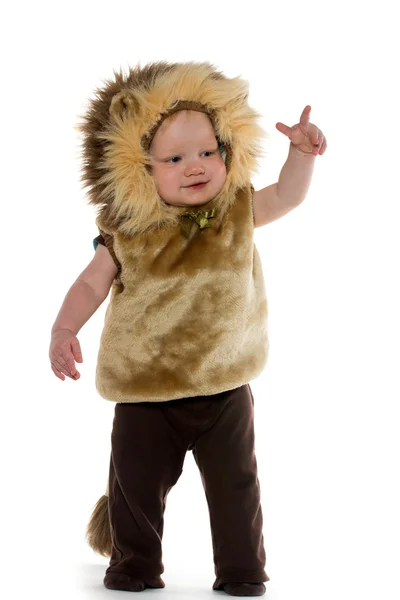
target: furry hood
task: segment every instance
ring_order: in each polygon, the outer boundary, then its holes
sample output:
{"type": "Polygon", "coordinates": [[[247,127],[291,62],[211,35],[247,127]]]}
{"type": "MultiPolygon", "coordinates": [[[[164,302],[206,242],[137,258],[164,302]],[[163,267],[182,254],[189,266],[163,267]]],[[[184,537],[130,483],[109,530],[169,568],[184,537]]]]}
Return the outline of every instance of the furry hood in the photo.
{"type": "Polygon", "coordinates": [[[225,148],[227,176],[223,188],[217,196],[201,208],[216,209],[217,214],[214,222],[218,225],[235,200],[237,191],[250,184],[251,177],[258,169],[257,159],[263,155],[260,141],[267,135],[258,123],[259,114],[248,106],[248,83],[239,77],[227,78],[211,64],[191,62],[183,63],[155,62],[142,67],[130,68],[127,75],[113,71],[115,78],[96,91],[93,99],[89,100],[89,107],[78,126],[83,138],[82,150],[83,164],[81,180],[88,189],[89,202],[98,207],[97,224],[100,229],[111,234],[117,231],[129,236],[164,226],[178,225],[185,208],[167,205],[159,196],[154,179],[148,169],[150,158],[148,152],[151,141],[162,121],[176,111],[184,109],[198,110],[207,114],[212,122],[218,143],[225,148]]]}

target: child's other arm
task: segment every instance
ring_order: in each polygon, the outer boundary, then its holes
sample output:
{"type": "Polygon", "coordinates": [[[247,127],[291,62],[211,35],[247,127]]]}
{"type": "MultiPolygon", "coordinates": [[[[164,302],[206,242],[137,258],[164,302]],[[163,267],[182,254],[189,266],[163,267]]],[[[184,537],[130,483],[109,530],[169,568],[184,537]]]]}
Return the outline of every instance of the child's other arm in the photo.
{"type": "Polygon", "coordinates": [[[107,297],[113,281],[119,270],[106,247],[98,244],[94,258],[79,276],[69,290],[64,300],[51,331],[50,357],[53,373],[63,381],[66,375],[75,380],[80,376],[75,367],[74,359],[82,363],[82,357],[79,342],[75,336],[107,297]]]}
{"type": "Polygon", "coordinates": [[[320,129],[309,121],[311,106],[307,105],[302,112],[299,123],[291,127],[280,122],[276,123],[276,128],[290,139],[289,155],[281,171],[278,182],[254,193],[253,200],[255,227],[260,227],[283,216],[301,204],[306,197],[313,174],[314,164],[316,156],[324,154],[327,148],[327,139],[320,129]]]}
{"type": "Polygon", "coordinates": [[[291,144],[288,157],[280,173],[278,182],[253,193],[253,204],[255,227],[261,227],[284,216],[302,203],[306,196],[310,185],[314,168],[315,157],[312,153],[308,154],[300,151],[291,144]]]}
{"type": "Polygon", "coordinates": [[[77,334],[82,327],[88,320],[107,297],[113,281],[117,273],[117,268],[109,252],[106,247],[99,244],[96,251],[93,259],[79,276],[69,290],[66,296],[52,329],[52,333],[61,329],[67,329],[77,334]]]}

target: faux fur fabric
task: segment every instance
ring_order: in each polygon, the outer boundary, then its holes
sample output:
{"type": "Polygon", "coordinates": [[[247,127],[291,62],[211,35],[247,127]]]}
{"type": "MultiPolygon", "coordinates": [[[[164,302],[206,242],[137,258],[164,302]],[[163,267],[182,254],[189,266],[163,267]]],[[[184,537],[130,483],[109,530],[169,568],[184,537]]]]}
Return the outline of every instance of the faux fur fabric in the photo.
{"type": "Polygon", "coordinates": [[[98,358],[96,377],[97,390],[104,398],[117,402],[162,401],[202,395],[210,395],[238,387],[257,377],[265,366],[268,350],[267,325],[267,302],[260,258],[253,242],[253,220],[251,187],[238,192],[236,201],[220,226],[201,230],[194,224],[190,238],[183,237],[179,227],[171,226],[130,238],[119,232],[113,236],[113,249],[122,269],[113,286],[111,299],[106,314],[98,358]]]}
{"type": "Polygon", "coordinates": [[[188,108],[205,112],[211,118],[217,138],[226,148],[227,178],[220,194],[205,207],[218,206],[217,226],[234,202],[237,191],[248,184],[258,167],[257,160],[262,154],[261,140],[268,135],[258,123],[259,114],[247,104],[248,83],[239,77],[227,78],[209,63],[176,63],[158,62],[129,70],[128,76],[115,73],[115,80],[106,82],[102,89],[98,89],[78,127],[83,137],[83,160],[82,181],[88,189],[89,201],[99,208],[97,221],[99,228],[108,233],[120,232],[130,235],[166,225],[178,225],[184,208],[167,205],[160,197],[153,178],[147,169],[150,164],[148,148],[157,129],[165,118],[177,110],[188,108]]]}
{"type": "Polygon", "coordinates": [[[97,553],[106,557],[110,557],[112,549],[112,536],[109,518],[108,501],[108,490],[107,495],[103,495],[97,502],[92,512],[86,531],[86,539],[89,546],[97,553]]]}

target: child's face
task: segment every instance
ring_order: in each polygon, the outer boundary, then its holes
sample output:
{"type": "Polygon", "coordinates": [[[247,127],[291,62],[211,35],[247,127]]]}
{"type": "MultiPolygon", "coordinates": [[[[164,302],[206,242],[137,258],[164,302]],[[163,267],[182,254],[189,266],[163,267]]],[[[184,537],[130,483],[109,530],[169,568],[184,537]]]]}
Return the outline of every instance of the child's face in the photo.
{"type": "Polygon", "coordinates": [[[155,179],[158,191],[162,199],[168,204],[176,206],[196,206],[204,204],[211,200],[219,193],[223,186],[226,178],[226,167],[219,150],[218,145],[211,122],[207,115],[202,112],[183,110],[174,114],[171,119],[166,119],[157,131],[150,146],[151,166],[151,173],[155,179]],[[205,182],[204,186],[194,187],[189,187],[199,182],[205,182]]]}

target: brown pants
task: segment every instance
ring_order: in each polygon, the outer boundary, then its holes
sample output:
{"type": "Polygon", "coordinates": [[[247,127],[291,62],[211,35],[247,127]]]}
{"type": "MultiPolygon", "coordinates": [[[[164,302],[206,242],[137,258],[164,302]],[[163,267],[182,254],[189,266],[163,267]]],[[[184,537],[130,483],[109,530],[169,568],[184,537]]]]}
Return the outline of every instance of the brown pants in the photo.
{"type": "Polygon", "coordinates": [[[269,578],[264,570],[266,557],[262,530],[263,522],[256,458],[254,451],[254,399],[248,383],[239,388],[214,395],[151,403],[116,403],[111,442],[112,447],[109,478],[109,510],[113,544],[110,565],[106,572],[123,573],[144,580],[156,580],[164,570],[162,555],[163,520],[167,494],[176,483],[182,472],[186,451],[192,450],[201,475],[209,509],[216,579],[212,588],[220,590],[225,582],[267,582],[269,578]]]}

